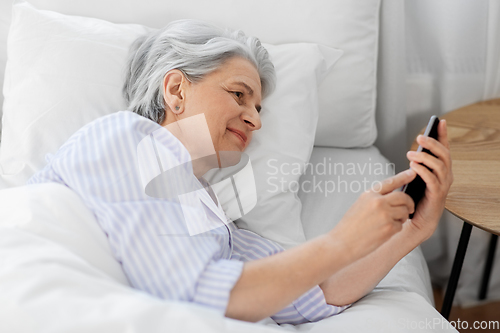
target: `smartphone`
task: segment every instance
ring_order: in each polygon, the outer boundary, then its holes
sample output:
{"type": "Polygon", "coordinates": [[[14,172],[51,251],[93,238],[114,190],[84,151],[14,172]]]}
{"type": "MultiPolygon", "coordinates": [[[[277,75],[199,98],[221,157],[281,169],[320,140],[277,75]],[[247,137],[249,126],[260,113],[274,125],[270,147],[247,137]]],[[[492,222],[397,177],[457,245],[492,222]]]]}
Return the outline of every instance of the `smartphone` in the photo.
{"type": "MultiPolygon", "coordinates": [[[[409,195],[413,199],[415,206],[415,212],[418,203],[421,199],[425,193],[426,185],[422,178],[418,174],[413,181],[403,186],[401,190],[409,195]]],[[[438,135],[438,129],[439,119],[437,116],[433,115],[430,119],[425,131],[423,135],[437,139],[438,135]]],[[[435,155],[427,149],[426,149],[419,145],[417,152],[425,152],[435,157],[435,155]]],[[[414,215],[413,213],[409,215],[410,220],[414,215]]],[[[433,170],[425,166],[431,171],[433,170]]]]}

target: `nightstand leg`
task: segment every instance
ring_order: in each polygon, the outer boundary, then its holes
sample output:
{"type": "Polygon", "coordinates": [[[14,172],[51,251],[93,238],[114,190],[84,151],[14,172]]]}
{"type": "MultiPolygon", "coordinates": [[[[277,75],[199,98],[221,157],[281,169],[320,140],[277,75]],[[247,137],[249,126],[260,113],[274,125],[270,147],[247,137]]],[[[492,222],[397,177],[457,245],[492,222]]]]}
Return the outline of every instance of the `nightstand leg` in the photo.
{"type": "Polygon", "coordinates": [[[451,310],[455,293],[457,287],[460,274],[465,256],[471,233],[472,229],[472,225],[464,222],[462,230],[453,265],[441,311],[441,315],[448,320],[451,310]]]}
{"type": "Polygon", "coordinates": [[[497,244],[498,236],[492,233],[490,241],[487,258],[484,270],[478,298],[482,300],[486,299],[487,291],[490,277],[494,260],[496,248],[497,244]]]}

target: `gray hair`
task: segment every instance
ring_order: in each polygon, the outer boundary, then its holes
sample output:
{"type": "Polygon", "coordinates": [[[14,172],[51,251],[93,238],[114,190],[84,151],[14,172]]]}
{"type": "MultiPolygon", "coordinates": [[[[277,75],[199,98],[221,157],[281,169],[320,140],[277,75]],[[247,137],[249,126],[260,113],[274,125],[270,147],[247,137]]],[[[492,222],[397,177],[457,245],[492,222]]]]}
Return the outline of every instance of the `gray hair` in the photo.
{"type": "Polygon", "coordinates": [[[162,29],[140,37],[131,45],[127,66],[126,77],[123,89],[123,93],[130,110],[160,124],[164,121],[166,108],[163,96],[164,87],[164,77],[169,70],[176,69],[180,70],[190,82],[198,82],[206,75],[217,69],[228,59],[235,56],[241,56],[254,64],[260,77],[263,97],[267,96],[274,90],[276,82],[276,76],[274,68],[267,51],[256,37],[248,37],[241,31],[234,31],[217,27],[200,21],[190,20],[179,20],[171,23],[162,29]]]}

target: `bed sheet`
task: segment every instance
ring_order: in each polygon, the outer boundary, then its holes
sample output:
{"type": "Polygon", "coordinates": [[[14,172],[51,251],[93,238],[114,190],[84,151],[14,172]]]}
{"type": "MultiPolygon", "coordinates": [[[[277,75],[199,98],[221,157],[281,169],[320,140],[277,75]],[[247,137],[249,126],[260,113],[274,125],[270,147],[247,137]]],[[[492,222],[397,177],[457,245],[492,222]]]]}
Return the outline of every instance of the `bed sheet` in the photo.
{"type": "Polygon", "coordinates": [[[232,320],[221,316],[212,310],[194,304],[161,300],[129,287],[127,279],[113,258],[104,234],[98,226],[93,215],[74,192],[61,184],[41,184],[8,189],[0,191],[0,291],[2,298],[0,305],[0,332],[7,332],[132,332],[163,332],[167,329],[180,332],[278,332],[288,331],[311,332],[337,331],[342,332],[364,332],[368,331],[395,332],[425,331],[455,331],[423,297],[416,293],[387,290],[372,293],[355,304],[341,315],[332,317],[320,322],[295,326],[287,325],[280,327],[268,319],[255,324],[232,320]]]}

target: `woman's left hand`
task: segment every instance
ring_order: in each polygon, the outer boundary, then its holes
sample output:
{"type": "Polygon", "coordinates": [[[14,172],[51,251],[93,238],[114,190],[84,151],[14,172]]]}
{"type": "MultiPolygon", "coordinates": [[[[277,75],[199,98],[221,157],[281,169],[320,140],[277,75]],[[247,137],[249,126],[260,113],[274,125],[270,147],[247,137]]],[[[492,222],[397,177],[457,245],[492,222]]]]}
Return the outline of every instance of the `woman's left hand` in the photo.
{"type": "Polygon", "coordinates": [[[453,181],[452,164],[447,133],[446,120],[440,120],[438,127],[438,140],[420,135],[417,138],[417,143],[423,147],[431,151],[436,157],[423,152],[408,152],[407,156],[410,161],[410,167],[423,179],[426,184],[425,194],[417,206],[413,219],[406,222],[413,229],[423,237],[422,241],[427,239],[432,235],[436,228],[444,209],[446,198],[450,187],[453,181]],[[424,166],[430,167],[431,171],[424,166]]]}

